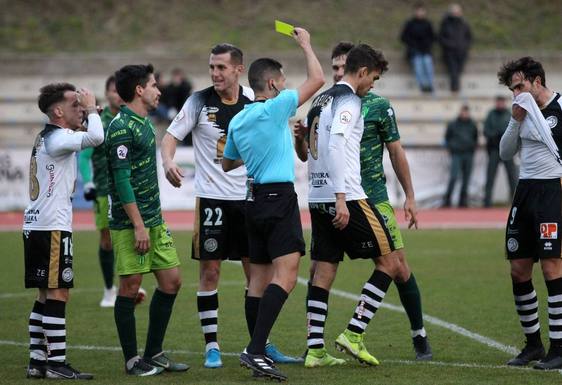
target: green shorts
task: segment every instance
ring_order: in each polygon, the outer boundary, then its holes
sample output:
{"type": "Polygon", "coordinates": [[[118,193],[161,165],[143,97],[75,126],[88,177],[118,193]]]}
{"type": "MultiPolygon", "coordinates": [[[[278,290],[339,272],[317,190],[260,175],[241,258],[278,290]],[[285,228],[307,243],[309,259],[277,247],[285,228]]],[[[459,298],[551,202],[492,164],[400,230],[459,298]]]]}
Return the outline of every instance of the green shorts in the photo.
{"type": "Polygon", "coordinates": [[[388,200],[378,203],[374,205],[383,217],[386,225],[389,231],[391,237],[394,243],[396,250],[404,248],[404,245],[399,226],[392,206],[388,200]]]}
{"type": "Polygon", "coordinates": [[[146,254],[140,255],[135,249],[134,229],[111,230],[111,235],[113,246],[114,254],[116,258],[116,270],[118,275],[142,274],[157,270],[161,270],[173,268],[179,266],[180,262],[177,255],[173,239],[170,232],[165,224],[163,224],[148,229],[150,242],[150,249],[146,254]]]}
{"type": "Polygon", "coordinates": [[[94,210],[96,229],[100,230],[109,228],[109,199],[107,195],[102,196],[98,196],[94,201],[94,210]]]}

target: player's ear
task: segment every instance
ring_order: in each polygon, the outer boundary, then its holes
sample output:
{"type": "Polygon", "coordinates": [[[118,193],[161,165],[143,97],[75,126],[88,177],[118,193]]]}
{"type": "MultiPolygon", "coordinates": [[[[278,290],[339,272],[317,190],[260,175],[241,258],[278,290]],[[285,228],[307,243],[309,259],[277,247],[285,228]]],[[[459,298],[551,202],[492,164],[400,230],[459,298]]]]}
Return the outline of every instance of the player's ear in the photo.
{"type": "Polygon", "coordinates": [[[52,109],[52,116],[58,118],[59,118],[63,117],[64,113],[61,104],[56,104],[52,109]]]}
{"type": "Polygon", "coordinates": [[[367,67],[360,67],[359,71],[358,71],[360,79],[361,78],[363,78],[367,76],[369,72],[367,67]]]}
{"type": "Polygon", "coordinates": [[[142,85],[137,85],[135,88],[135,94],[139,96],[139,97],[142,96],[142,95],[144,91],[144,87],[140,86],[142,85]]]}

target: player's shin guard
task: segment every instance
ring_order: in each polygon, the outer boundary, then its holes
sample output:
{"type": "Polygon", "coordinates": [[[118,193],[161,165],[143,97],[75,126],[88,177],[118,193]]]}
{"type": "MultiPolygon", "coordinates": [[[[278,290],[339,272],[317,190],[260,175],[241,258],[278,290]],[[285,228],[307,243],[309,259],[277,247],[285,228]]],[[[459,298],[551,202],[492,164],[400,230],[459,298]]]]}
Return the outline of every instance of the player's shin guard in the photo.
{"type": "Polygon", "coordinates": [[[380,306],[392,280],[387,274],[379,270],[375,270],[364,286],[357,306],[354,314],[348,325],[347,329],[353,332],[360,334],[364,332],[368,324],[380,306]]]}
{"type": "Polygon", "coordinates": [[[111,289],[113,285],[114,275],[114,255],[113,250],[105,250],[100,247],[99,250],[99,259],[105,286],[106,289],[111,289]]]}
{"type": "Polygon", "coordinates": [[[29,322],[28,326],[30,341],[29,349],[30,353],[30,363],[38,365],[45,364],[47,360],[47,349],[42,321],[44,314],[44,308],[45,304],[35,301],[34,305],[29,317],[29,322]]]}
{"type": "Polygon", "coordinates": [[[548,303],[549,325],[549,336],[551,347],[551,349],[555,349],[557,355],[562,356],[562,278],[558,278],[550,281],[546,281],[546,283],[548,294],[548,303]]]}
{"type": "Polygon", "coordinates": [[[168,294],[163,292],[156,288],[150,304],[149,317],[149,324],[146,345],[144,355],[145,357],[150,358],[162,352],[162,345],[177,294],[168,294]]]}
{"type": "Polygon", "coordinates": [[[248,353],[252,354],[265,355],[265,345],[270,332],[289,294],[281,287],[275,284],[269,284],[264,292],[262,299],[261,298],[256,324],[252,338],[247,348],[248,353]]]}
{"type": "Polygon", "coordinates": [[[218,310],[219,306],[218,299],[218,293],[216,289],[211,291],[197,291],[197,302],[198,312],[202,329],[203,330],[206,346],[205,350],[208,351],[211,349],[220,349],[217,341],[218,319],[218,310]]]}
{"type": "Polygon", "coordinates": [[[401,302],[405,310],[411,325],[412,337],[420,336],[425,337],[426,333],[424,328],[422,307],[420,291],[413,273],[412,273],[407,281],[402,283],[396,283],[401,302]]]}
{"type": "Polygon", "coordinates": [[[328,305],[329,291],[317,286],[311,286],[308,292],[307,309],[307,347],[310,349],[320,349],[324,347],[324,328],[328,312],[328,305]]]}
{"type": "Polygon", "coordinates": [[[135,308],[135,300],[136,299],[122,296],[117,296],[114,309],[114,316],[120,342],[126,363],[137,356],[136,325],[134,312],[135,308]]]}
{"type": "Polygon", "coordinates": [[[59,366],[64,364],[66,359],[66,332],[65,309],[66,303],[63,301],[48,299],[47,298],[44,309],[44,314],[42,319],[43,329],[48,346],[48,364],[54,366],[59,366]]]}
{"type": "Polygon", "coordinates": [[[515,302],[515,306],[520,320],[521,325],[527,340],[527,344],[535,346],[542,345],[540,334],[540,328],[538,312],[538,299],[531,280],[519,283],[512,281],[513,293],[515,302]]]}
{"type": "Polygon", "coordinates": [[[251,339],[254,331],[259,310],[260,303],[261,301],[261,297],[246,296],[245,301],[245,313],[248,331],[251,339]]]}

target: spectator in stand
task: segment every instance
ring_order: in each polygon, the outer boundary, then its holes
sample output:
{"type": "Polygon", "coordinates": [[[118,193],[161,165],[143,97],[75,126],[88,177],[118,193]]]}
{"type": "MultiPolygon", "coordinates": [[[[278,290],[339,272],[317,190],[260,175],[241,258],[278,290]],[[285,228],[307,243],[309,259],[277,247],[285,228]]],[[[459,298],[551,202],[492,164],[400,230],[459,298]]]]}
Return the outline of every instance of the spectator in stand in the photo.
{"type": "Polygon", "coordinates": [[[401,36],[401,41],[406,45],[407,51],[407,56],[415,75],[418,84],[422,92],[433,93],[433,87],[434,71],[432,53],[432,45],[435,39],[435,36],[431,22],[427,18],[427,13],[424,4],[420,2],[415,5],[414,12],[414,16],[405,23],[401,36]]]}
{"type": "MultiPolygon", "coordinates": [[[[160,101],[157,107],[153,110],[149,112],[149,116],[157,123],[169,123],[170,119],[168,117],[169,113],[168,112],[168,106],[162,101],[163,95],[160,97],[160,101]]],[[[166,84],[163,81],[160,72],[154,73],[154,77],[156,81],[156,85],[160,92],[166,88],[166,84]]]]}
{"type": "Polygon", "coordinates": [[[476,124],[470,115],[470,110],[468,105],[463,105],[460,112],[459,116],[448,124],[445,137],[445,145],[451,155],[451,160],[450,177],[444,201],[444,207],[451,207],[451,198],[455,184],[460,175],[462,174],[462,178],[459,207],[468,207],[468,187],[472,169],[474,153],[477,147],[478,131],[476,124]]]}
{"type": "Polygon", "coordinates": [[[444,61],[450,77],[450,87],[451,91],[457,93],[460,89],[460,76],[463,71],[464,67],[472,40],[472,36],[470,27],[463,17],[463,12],[460,4],[450,4],[448,13],[444,17],[441,22],[439,33],[439,41],[442,47],[444,61]]]}
{"type": "Polygon", "coordinates": [[[492,194],[497,171],[500,161],[505,166],[511,195],[513,197],[518,179],[518,171],[513,159],[505,160],[501,160],[499,154],[499,146],[500,140],[508,125],[511,115],[511,110],[507,108],[506,98],[503,96],[497,96],[495,102],[495,106],[487,115],[484,125],[484,135],[486,139],[486,144],[488,156],[488,161],[485,190],[484,207],[491,207],[492,201],[492,194]]]}
{"type": "Polygon", "coordinates": [[[192,92],[192,85],[186,77],[184,71],[179,68],[174,68],[171,72],[171,78],[170,83],[163,88],[161,103],[164,103],[168,109],[168,119],[171,121],[182,108],[185,102],[192,92]]]}

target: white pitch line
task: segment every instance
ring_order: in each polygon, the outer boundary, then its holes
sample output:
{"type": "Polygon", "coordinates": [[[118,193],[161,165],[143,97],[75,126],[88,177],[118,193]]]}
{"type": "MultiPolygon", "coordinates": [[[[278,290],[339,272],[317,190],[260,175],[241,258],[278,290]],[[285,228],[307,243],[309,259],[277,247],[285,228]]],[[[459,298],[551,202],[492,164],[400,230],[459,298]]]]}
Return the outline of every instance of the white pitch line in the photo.
{"type": "MultiPolygon", "coordinates": [[[[437,361],[421,361],[403,360],[389,359],[387,360],[382,360],[382,364],[389,363],[389,364],[408,365],[420,365],[446,367],[451,367],[473,369],[511,370],[535,371],[530,367],[515,367],[504,365],[496,365],[472,363],[449,362],[437,361]]],[[[67,349],[72,350],[96,351],[117,352],[121,352],[121,348],[116,346],[75,345],[67,345],[67,349]]],[[[0,340],[0,345],[8,346],[29,347],[28,343],[6,340],[0,340]]],[[[166,350],[173,354],[198,355],[204,356],[203,352],[196,352],[185,350],[166,350]]],[[[222,356],[239,357],[240,353],[232,352],[221,352],[222,356]]],[[[142,348],[138,351],[142,352],[142,348]]]]}
{"type": "MultiPolygon", "coordinates": [[[[506,345],[492,339],[470,331],[462,327],[452,323],[447,322],[438,318],[424,314],[423,319],[431,324],[442,327],[456,333],[480,343],[498,350],[510,355],[515,355],[519,354],[519,350],[512,346],[506,345]]],[[[359,300],[359,296],[352,293],[337,289],[331,289],[330,293],[340,297],[357,301],[359,300]]],[[[403,307],[391,304],[387,302],[382,302],[381,307],[405,314],[403,307]]],[[[298,283],[305,286],[308,284],[308,279],[298,277],[298,283]]]]}

